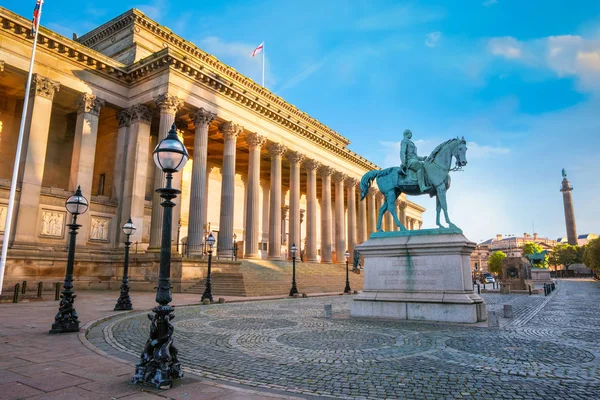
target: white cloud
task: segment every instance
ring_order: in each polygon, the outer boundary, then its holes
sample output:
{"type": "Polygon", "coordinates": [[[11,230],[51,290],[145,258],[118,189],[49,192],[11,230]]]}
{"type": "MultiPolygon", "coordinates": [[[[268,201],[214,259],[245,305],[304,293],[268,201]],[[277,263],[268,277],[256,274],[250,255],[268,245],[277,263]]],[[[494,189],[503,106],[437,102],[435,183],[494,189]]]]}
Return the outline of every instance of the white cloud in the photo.
{"type": "Polygon", "coordinates": [[[513,59],[520,58],[522,54],[521,49],[522,44],[513,37],[501,37],[497,38],[493,38],[489,40],[488,45],[490,52],[495,55],[502,56],[508,59],[513,59]]]}
{"type": "Polygon", "coordinates": [[[439,41],[441,38],[441,32],[437,31],[436,32],[432,32],[428,34],[427,34],[426,38],[425,43],[426,46],[432,48],[437,46],[439,41]]]}
{"type": "Polygon", "coordinates": [[[487,0],[482,3],[482,5],[485,7],[490,7],[496,4],[498,4],[498,0],[487,0]]]}
{"type": "MultiPolygon", "coordinates": [[[[227,42],[216,36],[208,36],[196,42],[199,48],[216,57],[221,61],[229,65],[234,68],[242,74],[252,79],[259,84],[262,82],[262,56],[250,57],[257,44],[256,43],[227,42]]],[[[269,69],[269,61],[268,56],[265,56],[265,86],[270,87],[274,85],[276,80],[269,69]]]]}
{"type": "Polygon", "coordinates": [[[495,155],[505,155],[510,153],[510,149],[505,147],[496,147],[484,145],[480,145],[475,142],[467,142],[468,152],[467,154],[469,158],[484,158],[489,157],[495,155]]]}

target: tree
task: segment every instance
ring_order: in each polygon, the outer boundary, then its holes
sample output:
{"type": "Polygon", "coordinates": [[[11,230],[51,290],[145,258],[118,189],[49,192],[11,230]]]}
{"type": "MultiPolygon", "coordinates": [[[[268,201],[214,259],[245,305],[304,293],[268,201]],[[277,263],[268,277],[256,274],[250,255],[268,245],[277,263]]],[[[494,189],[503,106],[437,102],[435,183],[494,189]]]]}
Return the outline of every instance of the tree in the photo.
{"type": "Polygon", "coordinates": [[[543,250],[542,246],[537,243],[533,242],[528,242],[524,244],[523,249],[523,256],[530,254],[534,254],[543,251],[543,250]]]}
{"type": "Polygon", "coordinates": [[[549,258],[549,263],[552,265],[557,267],[561,265],[564,265],[567,271],[572,264],[579,263],[583,261],[582,251],[580,246],[567,244],[568,243],[558,243],[554,248],[549,258]]]}
{"type": "Polygon", "coordinates": [[[589,268],[596,271],[600,271],[600,238],[598,238],[590,241],[585,247],[583,259],[585,265],[589,268]]]}
{"type": "Polygon", "coordinates": [[[489,270],[493,273],[497,275],[501,275],[502,273],[502,260],[508,256],[503,252],[501,251],[497,251],[493,253],[489,256],[488,262],[489,270]]]}

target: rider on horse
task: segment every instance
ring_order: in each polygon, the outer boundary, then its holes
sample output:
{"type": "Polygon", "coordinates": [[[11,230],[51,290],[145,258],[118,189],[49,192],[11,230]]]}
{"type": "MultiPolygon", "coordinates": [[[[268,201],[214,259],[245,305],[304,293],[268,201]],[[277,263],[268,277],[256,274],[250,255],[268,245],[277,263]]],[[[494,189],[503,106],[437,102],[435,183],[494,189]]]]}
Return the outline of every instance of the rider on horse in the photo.
{"type": "Polygon", "coordinates": [[[417,155],[417,150],[416,146],[412,140],[412,132],[408,129],[403,132],[404,137],[401,143],[400,157],[402,162],[401,170],[406,176],[409,170],[416,172],[419,188],[424,193],[432,188],[426,186],[425,181],[423,163],[427,157],[421,157],[417,155]]]}

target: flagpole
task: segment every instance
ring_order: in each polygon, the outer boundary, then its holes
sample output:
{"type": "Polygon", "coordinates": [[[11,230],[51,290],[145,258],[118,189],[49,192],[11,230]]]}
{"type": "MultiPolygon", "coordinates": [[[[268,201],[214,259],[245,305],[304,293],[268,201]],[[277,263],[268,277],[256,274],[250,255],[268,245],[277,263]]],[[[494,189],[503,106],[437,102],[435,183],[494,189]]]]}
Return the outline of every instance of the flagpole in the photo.
{"type": "Polygon", "coordinates": [[[0,262],[0,295],[2,292],[7,254],[10,237],[16,190],[23,140],[25,124],[28,106],[29,94],[31,88],[31,84],[34,62],[42,10],[43,2],[41,0],[37,22],[35,25],[35,31],[27,81],[26,87],[19,133],[15,158],[8,205],[0,262]]]}
{"type": "Polygon", "coordinates": [[[262,83],[263,89],[265,86],[265,46],[263,41],[262,58],[262,83]]]}

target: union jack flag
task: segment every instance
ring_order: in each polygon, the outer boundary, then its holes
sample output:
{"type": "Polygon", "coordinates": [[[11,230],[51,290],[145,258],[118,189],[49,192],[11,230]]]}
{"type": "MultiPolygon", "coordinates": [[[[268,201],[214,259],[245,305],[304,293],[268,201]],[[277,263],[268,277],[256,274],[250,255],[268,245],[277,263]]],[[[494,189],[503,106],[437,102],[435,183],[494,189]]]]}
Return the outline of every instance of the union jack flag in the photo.
{"type": "Polygon", "coordinates": [[[41,9],[43,2],[43,0],[36,0],[36,3],[33,14],[32,26],[31,35],[35,35],[36,30],[39,25],[39,21],[41,16],[41,9]]]}

